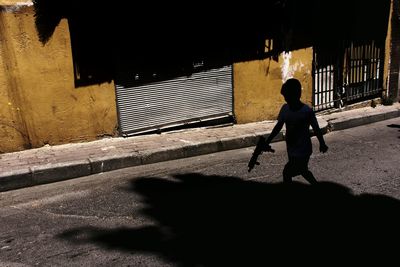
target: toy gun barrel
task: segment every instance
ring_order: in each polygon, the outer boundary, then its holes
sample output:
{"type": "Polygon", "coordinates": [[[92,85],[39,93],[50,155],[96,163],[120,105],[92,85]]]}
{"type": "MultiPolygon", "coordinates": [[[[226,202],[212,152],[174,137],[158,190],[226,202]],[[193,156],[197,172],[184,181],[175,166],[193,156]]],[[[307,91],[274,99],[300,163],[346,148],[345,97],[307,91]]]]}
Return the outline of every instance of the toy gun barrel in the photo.
{"type": "Polygon", "coordinates": [[[266,142],[266,140],[264,137],[260,137],[257,143],[256,147],[248,164],[248,172],[249,172],[253,169],[255,165],[259,165],[260,164],[257,160],[258,158],[264,151],[275,152],[266,142]]]}

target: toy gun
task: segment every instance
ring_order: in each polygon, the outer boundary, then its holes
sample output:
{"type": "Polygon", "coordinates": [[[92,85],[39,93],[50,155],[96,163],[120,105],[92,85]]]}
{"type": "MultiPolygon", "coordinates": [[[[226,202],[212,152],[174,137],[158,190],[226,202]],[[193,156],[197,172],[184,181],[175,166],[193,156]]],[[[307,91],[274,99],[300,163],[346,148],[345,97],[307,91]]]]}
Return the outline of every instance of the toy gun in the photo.
{"type": "Polygon", "coordinates": [[[250,160],[248,164],[248,172],[249,172],[253,169],[255,165],[259,165],[260,164],[257,160],[260,155],[264,152],[266,151],[274,153],[276,151],[272,149],[270,145],[266,143],[266,139],[265,138],[261,136],[258,141],[254,151],[250,160]]]}

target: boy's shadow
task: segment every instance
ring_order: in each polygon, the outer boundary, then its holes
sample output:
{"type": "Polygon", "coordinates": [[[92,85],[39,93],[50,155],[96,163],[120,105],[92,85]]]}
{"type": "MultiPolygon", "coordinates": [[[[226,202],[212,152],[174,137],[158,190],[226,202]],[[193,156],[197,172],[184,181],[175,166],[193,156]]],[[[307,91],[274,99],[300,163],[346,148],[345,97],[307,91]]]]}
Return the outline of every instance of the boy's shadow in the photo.
{"type": "Polygon", "coordinates": [[[143,195],[145,207],[142,211],[144,215],[154,220],[155,224],[139,227],[107,229],[91,227],[77,228],[63,232],[59,237],[77,243],[94,243],[105,248],[129,252],[143,252],[155,254],[178,265],[189,266],[245,266],[264,265],[278,261],[282,264],[290,262],[303,263],[317,262],[318,256],[329,257],[329,261],[348,259],[357,260],[359,253],[377,255],[391,251],[391,242],[400,240],[400,220],[398,216],[400,209],[400,201],[386,196],[369,194],[355,195],[349,189],[339,184],[324,182],[314,186],[298,183],[290,185],[280,184],[270,184],[244,180],[234,177],[209,176],[193,173],[174,176],[175,180],[154,177],[135,179],[132,183],[132,193],[143,195]]]}

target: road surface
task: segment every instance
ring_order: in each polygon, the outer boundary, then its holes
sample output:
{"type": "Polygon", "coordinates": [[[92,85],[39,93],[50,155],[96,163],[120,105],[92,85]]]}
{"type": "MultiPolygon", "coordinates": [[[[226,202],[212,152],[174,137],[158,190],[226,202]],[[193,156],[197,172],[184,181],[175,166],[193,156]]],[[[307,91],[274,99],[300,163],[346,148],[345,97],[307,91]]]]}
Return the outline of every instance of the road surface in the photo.
{"type": "Polygon", "coordinates": [[[400,118],[389,120],[324,135],[330,150],[325,154],[319,154],[317,140],[313,137],[314,153],[310,161],[310,169],[321,183],[313,187],[300,177],[296,177],[292,186],[283,185],[281,173],[286,160],[285,143],[281,142],[272,145],[276,152],[261,155],[261,164],[248,174],[247,167],[253,148],[240,149],[190,158],[119,170],[51,184],[0,193],[0,266],[264,266],[291,263],[324,265],[328,263],[344,264],[366,262],[379,258],[379,264],[396,258],[400,233],[400,159],[400,118]]]}

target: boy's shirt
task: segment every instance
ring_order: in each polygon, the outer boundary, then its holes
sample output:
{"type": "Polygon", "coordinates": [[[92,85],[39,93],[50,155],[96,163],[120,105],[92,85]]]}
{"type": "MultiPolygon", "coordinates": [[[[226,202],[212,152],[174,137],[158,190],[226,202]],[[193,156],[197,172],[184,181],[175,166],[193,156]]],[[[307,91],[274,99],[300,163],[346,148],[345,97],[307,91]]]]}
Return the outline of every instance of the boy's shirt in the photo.
{"type": "Polygon", "coordinates": [[[286,127],[286,138],[287,150],[288,156],[293,157],[309,157],[312,153],[312,147],[311,138],[309,130],[310,124],[313,128],[318,127],[319,129],[318,123],[313,110],[309,106],[304,104],[299,110],[295,111],[291,110],[288,104],[284,104],[281,109],[278,117],[278,121],[284,122],[286,127]]]}

